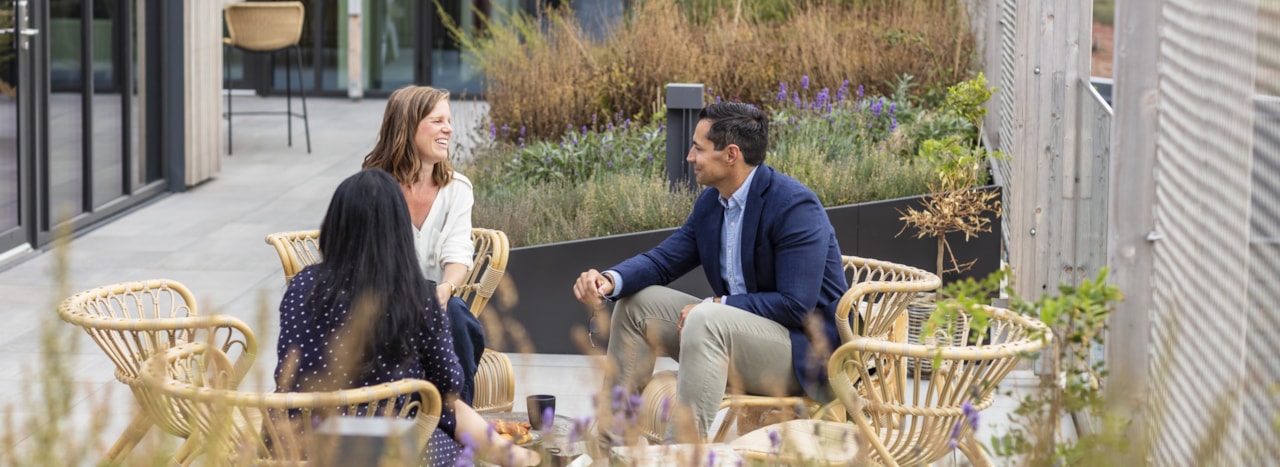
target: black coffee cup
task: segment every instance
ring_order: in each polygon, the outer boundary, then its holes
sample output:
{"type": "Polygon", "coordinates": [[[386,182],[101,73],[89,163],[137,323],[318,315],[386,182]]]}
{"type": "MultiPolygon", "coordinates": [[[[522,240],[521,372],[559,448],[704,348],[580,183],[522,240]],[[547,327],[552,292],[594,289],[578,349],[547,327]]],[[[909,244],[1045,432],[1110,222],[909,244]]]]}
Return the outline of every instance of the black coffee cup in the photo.
{"type": "Polygon", "coordinates": [[[549,427],[554,423],[555,408],[556,402],[555,396],[551,395],[540,394],[540,395],[529,395],[526,400],[529,419],[532,429],[542,431],[544,426],[549,427]]]}

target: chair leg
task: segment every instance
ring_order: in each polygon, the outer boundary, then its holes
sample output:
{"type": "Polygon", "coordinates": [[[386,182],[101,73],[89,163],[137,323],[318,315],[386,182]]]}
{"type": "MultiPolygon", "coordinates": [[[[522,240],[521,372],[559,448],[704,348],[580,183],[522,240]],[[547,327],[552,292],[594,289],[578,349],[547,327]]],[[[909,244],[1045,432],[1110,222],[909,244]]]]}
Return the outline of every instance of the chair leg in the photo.
{"type": "Polygon", "coordinates": [[[296,63],[299,71],[298,76],[299,88],[299,92],[301,99],[303,113],[305,137],[306,137],[307,153],[311,154],[311,143],[309,135],[309,124],[306,100],[304,84],[303,83],[302,73],[301,51],[299,46],[294,46],[296,63]]]}
{"type": "Polygon", "coordinates": [[[736,423],[736,422],[739,417],[739,412],[743,409],[734,403],[731,403],[728,408],[722,422],[711,441],[715,443],[720,443],[725,441],[728,431],[729,426],[736,423]]]}
{"type": "Polygon", "coordinates": [[[971,431],[960,444],[957,446],[974,467],[991,467],[992,463],[985,453],[982,447],[977,441],[975,437],[971,431]]]}
{"type": "Polygon", "coordinates": [[[145,413],[139,412],[132,420],[126,429],[108,451],[105,457],[114,463],[121,464],[127,456],[146,434],[154,424],[145,413]]]}
{"type": "MultiPolygon", "coordinates": [[[[291,107],[292,94],[291,89],[292,76],[291,75],[291,64],[287,62],[292,48],[286,48],[286,62],[285,66],[286,70],[286,87],[287,109],[286,115],[287,121],[288,147],[292,147],[292,119],[293,117],[291,107]]],[[[299,74],[301,74],[301,69],[299,69],[299,74]]]]}
{"type": "Polygon", "coordinates": [[[172,457],[173,463],[182,466],[190,466],[200,452],[201,443],[197,434],[192,433],[190,437],[183,441],[179,448],[172,457]]]}

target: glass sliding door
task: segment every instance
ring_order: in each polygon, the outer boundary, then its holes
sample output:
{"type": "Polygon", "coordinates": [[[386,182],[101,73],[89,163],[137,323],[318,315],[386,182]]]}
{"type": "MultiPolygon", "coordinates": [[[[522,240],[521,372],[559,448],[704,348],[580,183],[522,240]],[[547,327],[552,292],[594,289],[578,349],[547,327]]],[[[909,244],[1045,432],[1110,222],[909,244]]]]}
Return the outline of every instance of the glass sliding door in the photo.
{"type": "Polygon", "coordinates": [[[14,0],[0,0],[0,255],[29,242],[29,213],[22,187],[26,186],[24,174],[27,164],[22,155],[20,140],[21,125],[19,95],[25,88],[19,57],[19,48],[16,6],[14,0]]]}
{"type": "Polygon", "coordinates": [[[85,155],[86,149],[85,126],[93,120],[86,118],[86,84],[92,82],[91,68],[85,59],[91,52],[85,47],[87,37],[82,19],[85,15],[88,0],[50,0],[48,6],[48,26],[50,93],[47,99],[48,117],[48,143],[45,175],[47,183],[43,209],[49,215],[47,228],[52,229],[86,211],[86,172],[85,155]]]}
{"type": "Polygon", "coordinates": [[[131,113],[133,105],[131,83],[133,64],[129,57],[132,53],[132,35],[127,33],[131,23],[126,15],[130,2],[95,0],[93,4],[93,17],[91,21],[93,85],[90,102],[91,129],[89,150],[92,155],[91,168],[92,178],[91,207],[97,209],[119,199],[128,193],[128,182],[132,175],[129,164],[133,159],[132,155],[136,129],[131,113]]]}

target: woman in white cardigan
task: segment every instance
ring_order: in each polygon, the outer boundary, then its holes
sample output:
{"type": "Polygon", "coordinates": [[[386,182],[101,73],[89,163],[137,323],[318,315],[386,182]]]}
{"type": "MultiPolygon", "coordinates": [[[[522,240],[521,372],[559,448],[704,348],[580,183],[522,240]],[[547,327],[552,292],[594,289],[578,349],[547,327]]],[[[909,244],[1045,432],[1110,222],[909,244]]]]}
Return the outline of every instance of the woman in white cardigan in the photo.
{"type": "Polygon", "coordinates": [[[473,265],[473,245],[471,237],[471,214],[474,200],[471,182],[463,175],[454,171],[448,159],[450,141],[453,131],[447,92],[431,87],[410,85],[395,91],[389,97],[377,143],[363,163],[363,168],[377,168],[388,172],[400,183],[410,212],[418,260],[425,278],[438,284],[436,293],[441,303],[446,303],[455,349],[463,369],[464,385],[461,397],[469,404],[473,402],[475,373],[484,348],[483,328],[462,299],[451,296],[473,265]]]}

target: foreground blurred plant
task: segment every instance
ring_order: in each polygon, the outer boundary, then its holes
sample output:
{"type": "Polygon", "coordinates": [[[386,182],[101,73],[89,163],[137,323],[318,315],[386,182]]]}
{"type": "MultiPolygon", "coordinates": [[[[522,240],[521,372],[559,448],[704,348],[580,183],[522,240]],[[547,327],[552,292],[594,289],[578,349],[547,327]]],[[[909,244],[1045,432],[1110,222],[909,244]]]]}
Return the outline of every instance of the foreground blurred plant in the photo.
{"type": "MultiPolygon", "coordinates": [[[[75,329],[64,325],[54,313],[47,313],[39,326],[39,368],[24,368],[24,378],[35,383],[22,396],[23,406],[27,408],[26,415],[21,421],[14,421],[12,405],[4,406],[4,424],[0,439],[0,466],[35,466],[80,465],[91,463],[99,454],[98,439],[109,419],[105,400],[91,399],[85,403],[94,406],[87,424],[77,424],[73,419],[73,405],[84,389],[72,373],[71,356],[76,355],[80,342],[73,337],[75,329]]],[[[55,285],[48,310],[55,310],[60,301],[71,293],[69,255],[70,229],[65,226],[57,231],[52,252],[53,263],[49,272],[55,285]]]]}

